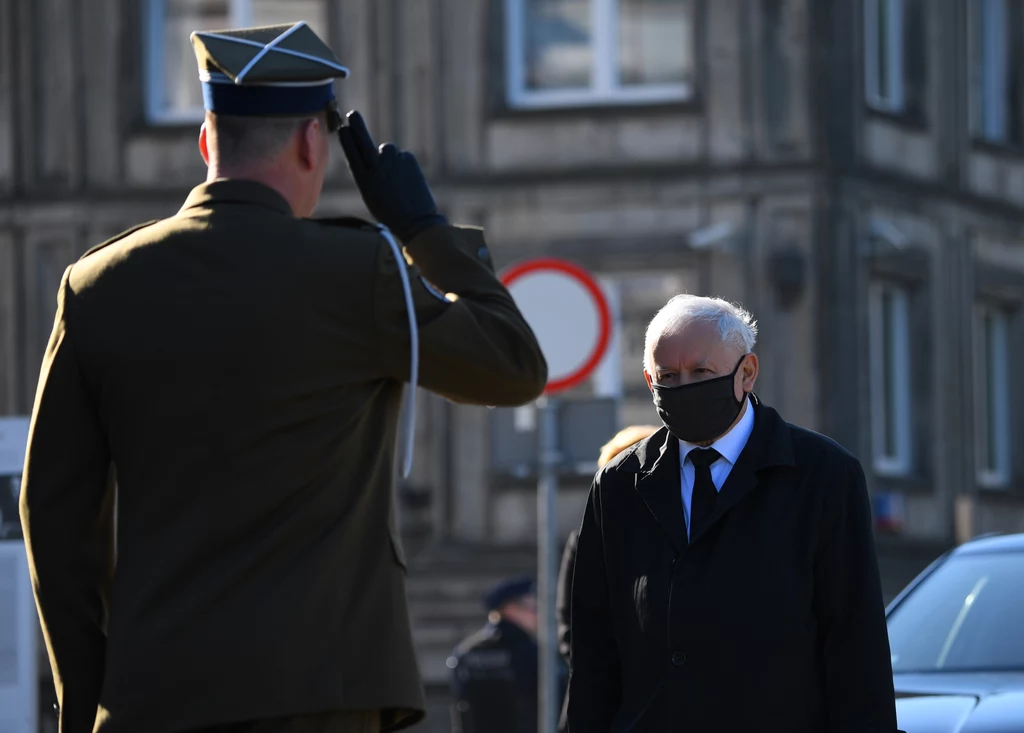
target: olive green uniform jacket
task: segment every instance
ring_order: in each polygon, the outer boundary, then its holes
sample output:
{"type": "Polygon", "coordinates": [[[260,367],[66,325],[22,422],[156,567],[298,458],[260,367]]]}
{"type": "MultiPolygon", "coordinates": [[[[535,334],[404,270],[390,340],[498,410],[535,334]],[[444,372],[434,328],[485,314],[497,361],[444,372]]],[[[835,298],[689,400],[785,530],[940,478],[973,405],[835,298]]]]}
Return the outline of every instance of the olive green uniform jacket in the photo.
{"type": "MultiPolygon", "coordinates": [[[[95,249],[65,271],[54,327],[42,366],[28,446],[21,510],[35,591],[61,708],[61,732],[159,733],[252,719],[342,709],[380,709],[386,729],[405,727],[423,716],[424,700],[408,622],[404,560],[393,522],[394,447],[403,382],[409,377],[410,333],[398,266],[385,240],[373,228],[297,219],[277,192],[253,181],[221,180],[196,187],[177,216],[136,229],[95,249]],[[116,556],[113,470],[116,474],[116,556]]],[[[494,273],[481,231],[439,225],[418,236],[406,248],[419,327],[422,386],[457,402],[518,405],[538,397],[546,383],[546,364],[534,335],[494,273]]]]}

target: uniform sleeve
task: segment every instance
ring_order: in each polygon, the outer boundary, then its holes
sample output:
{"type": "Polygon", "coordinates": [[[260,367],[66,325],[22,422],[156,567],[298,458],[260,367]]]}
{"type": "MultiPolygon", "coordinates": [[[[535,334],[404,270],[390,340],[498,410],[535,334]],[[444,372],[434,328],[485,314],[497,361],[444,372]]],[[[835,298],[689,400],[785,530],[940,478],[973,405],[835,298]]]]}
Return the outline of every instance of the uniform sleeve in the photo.
{"type": "Polygon", "coordinates": [[[828,494],[815,566],[816,612],[820,630],[826,701],[829,718],[828,733],[894,733],[897,729],[894,690],[889,643],[872,530],[870,507],[863,471],[857,461],[853,460],[841,472],[828,494]]]}
{"type": "Polygon", "coordinates": [[[113,492],[110,456],[95,407],[83,381],[73,343],[73,329],[69,316],[74,297],[69,285],[70,267],[61,282],[54,326],[43,360],[32,417],[20,504],[20,509],[34,591],[50,661],[59,705],[61,733],[91,733],[96,716],[104,670],[107,616],[113,567],[113,492]]]}
{"type": "MultiPolygon", "coordinates": [[[[438,225],[418,236],[405,248],[413,263],[408,266],[420,337],[420,385],[457,402],[507,406],[520,405],[539,397],[547,383],[547,365],[534,334],[490,265],[490,256],[480,230],[438,225]]],[[[388,245],[382,242],[378,251],[373,300],[375,327],[382,359],[388,374],[403,381],[409,378],[409,325],[399,269],[388,245]]]]}
{"type": "Polygon", "coordinates": [[[620,661],[613,623],[606,570],[599,483],[595,483],[590,495],[578,539],[571,598],[571,636],[570,645],[571,667],[568,695],[568,728],[572,732],[609,731],[621,704],[622,687],[620,661]]]}

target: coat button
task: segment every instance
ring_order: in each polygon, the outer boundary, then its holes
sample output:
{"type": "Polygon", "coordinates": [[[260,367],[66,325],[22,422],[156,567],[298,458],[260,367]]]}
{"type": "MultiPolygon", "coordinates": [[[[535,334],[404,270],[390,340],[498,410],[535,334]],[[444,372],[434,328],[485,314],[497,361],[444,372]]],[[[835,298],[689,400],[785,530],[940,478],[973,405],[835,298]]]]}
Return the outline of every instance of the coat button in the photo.
{"type": "Polygon", "coordinates": [[[487,261],[490,257],[488,249],[485,247],[480,247],[477,252],[477,258],[483,261],[487,261]]]}
{"type": "Polygon", "coordinates": [[[681,666],[685,664],[686,660],[686,656],[684,652],[680,651],[674,651],[671,657],[671,661],[674,666],[681,666]]]}

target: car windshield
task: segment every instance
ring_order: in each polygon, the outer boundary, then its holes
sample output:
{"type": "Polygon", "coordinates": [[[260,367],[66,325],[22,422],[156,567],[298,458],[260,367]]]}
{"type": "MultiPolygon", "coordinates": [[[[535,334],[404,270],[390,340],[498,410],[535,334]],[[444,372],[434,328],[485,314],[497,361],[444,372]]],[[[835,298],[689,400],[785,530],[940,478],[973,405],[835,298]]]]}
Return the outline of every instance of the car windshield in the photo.
{"type": "Polygon", "coordinates": [[[919,672],[1002,670],[1024,670],[1024,552],[998,554],[954,555],[925,578],[888,616],[888,628],[894,673],[919,672]]]}

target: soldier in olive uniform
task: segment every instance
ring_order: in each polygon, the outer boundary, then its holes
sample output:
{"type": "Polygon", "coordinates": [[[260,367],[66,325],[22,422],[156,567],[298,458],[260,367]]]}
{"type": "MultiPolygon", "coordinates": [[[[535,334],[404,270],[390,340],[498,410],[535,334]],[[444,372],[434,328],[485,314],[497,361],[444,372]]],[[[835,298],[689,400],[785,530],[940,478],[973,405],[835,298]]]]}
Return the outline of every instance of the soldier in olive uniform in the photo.
{"type": "MultiPolygon", "coordinates": [[[[488,624],[457,647],[447,664],[452,670],[452,684],[454,700],[453,721],[459,733],[536,733],[538,725],[538,645],[536,639],[539,621],[535,585],[530,577],[505,580],[489,592],[484,600],[489,616],[488,624]]],[[[562,668],[559,689],[564,692],[567,670],[562,668]]]]}
{"type": "Polygon", "coordinates": [[[459,402],[517,405],[538,397],[546,383],[546,365],[534,335],[494,273],[481,231],[450,226],[437,209],[414,156],[389,144],[378,149],[357,113],[344,126],[333,102],[333,80],[348,73],[307,25],[192,34],[208,112],[199,143],[210,174],[173,217],[133,229],[91,251],[64,273],[57,297],[58,308],[36,395],[20,506],[33,582],[58,696],[61,733],[165,733],[194,730],[260,733],[395,730],[419,721],[425,708],[406,608],[405,563],[391,517],[396,443],[404,384],[417,384],[459,402]],[[331,132],[339,130],[349,167],[367,208],[384,227],[355,220],[311,221],[327,166],[331,132]]]}

